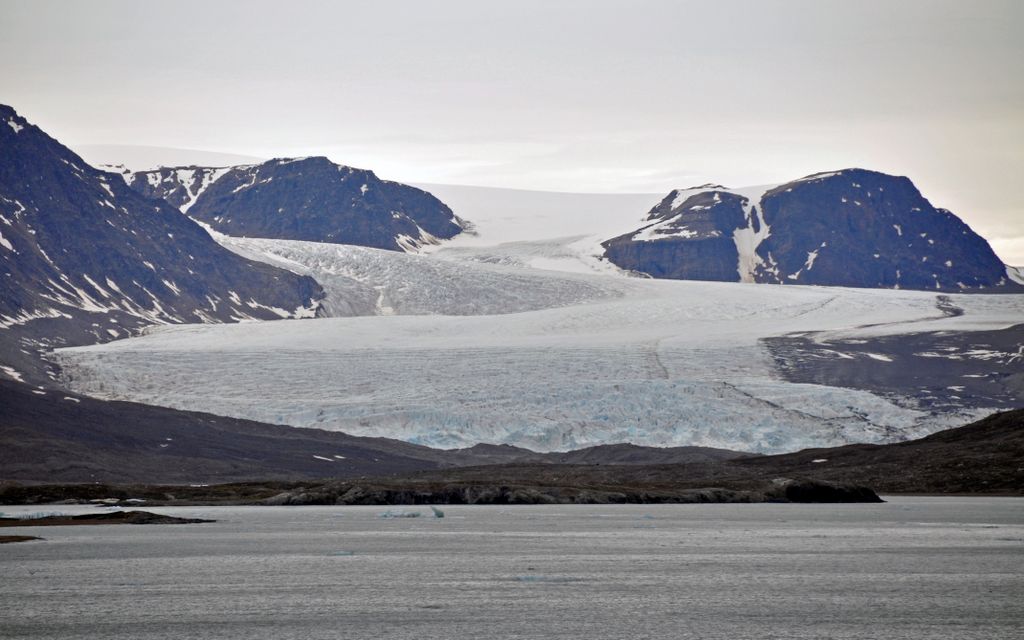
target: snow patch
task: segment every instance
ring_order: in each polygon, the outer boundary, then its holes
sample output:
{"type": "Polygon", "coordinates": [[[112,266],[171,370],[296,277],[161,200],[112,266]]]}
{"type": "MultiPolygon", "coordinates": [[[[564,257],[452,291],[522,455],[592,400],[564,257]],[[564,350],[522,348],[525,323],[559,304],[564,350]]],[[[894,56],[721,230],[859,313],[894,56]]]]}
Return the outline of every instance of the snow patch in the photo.
{"type": "Polygon", "coordinates": [[[71,316],[55,309],[38,309],[33,311],[22,310],[15,316],[0,315],[0,329],[6,329],[15,326],[22,325],[37,319],[58,318],[71,318],[71,316]]]}
{"type": "Polygon", "coordinates": [[[105,298],[111,298],[111,294],[108,292],[91,278],[88,274],[83,274],[83,277],[95,291],[105,298]]]}
{"type": "MultiPolygon", "coordinates": [[[[697,232],[692,230],[685,226],[674,228],[673,225],[677,223],[681,216],[676,216],[667,220],[661,221],[643,228],[633,235],[631,239],[638,242],[647,242],[676,237],[686,239],[692,239],[701,235],[697,232]]],[[[714,232],[710,237],[719,236],[718,232],[714,232]]]]}
{"type": "Polygon", "coordinates": [[[232,193],[237,193],[242,190],[247,189],[255,185],[258,175],[258,169],[251,169],[250,182],[241,184],[232,190],[232,193]]]}
{"type": "Polygon", "coordinates": [[[765,220],[761,203],[765,194],[779,185],[764,185],[730,191],[744,198],[743,207],[747,223],[745,227],[734,229],[733,238],[739,256],[737,270],[741,282],[751,283],[755,282],[755,271],[758,266],[764,266],[764,261],[757,253],[758,248],[764,240],[770,236],[770,228],[765,220]],[[758,228],[754,230],[755,222],[758,228]]]}
{"type": "Polygon", "coordinates": [[[10,378],[18,382],[24,382],[22,374],[15,369],[11,367],[4,365],[0,365],[0,371],[10,378]]]}
{"type": "Polygon", "coordinates": [[[804,269],[810,271],[813,267],[813,265],[819,254],[820,248],[815,250],[807,253],[807,259],[804,266],[804,269]]]}
{"type": "Polygon", "coordinates": [[[181,296],[181,291],[179,287],[172,281],[166,279],[162,279],[162,283],[169,289],[177,296],[181,296]]]}
{"type": "Polygon", "coordinates": [[[886,355],[877,353],[865,352],[865,354],[867,357],[877,361],[888,362],[893,362],[892,358],[886,355]]]}
{"type": "Polygon", "coordinates": [[[1019,284],[1024,284],[1024,267],[1017,267],[1007,266],[1006,269],[1007,277],[1012,281],[1019,284]]]}

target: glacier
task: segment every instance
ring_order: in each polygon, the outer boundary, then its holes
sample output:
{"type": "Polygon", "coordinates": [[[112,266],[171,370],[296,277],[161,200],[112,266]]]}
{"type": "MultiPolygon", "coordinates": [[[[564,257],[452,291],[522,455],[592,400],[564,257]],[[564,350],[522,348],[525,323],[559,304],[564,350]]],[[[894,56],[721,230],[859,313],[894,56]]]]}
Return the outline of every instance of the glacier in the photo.
{"type": "Polygon", "coordinates": [[[616,442],[661,446],[699,445],[767,453],[861,442],[897,442],[966,422],[986,411],[934,415],[903,399],[843,388],[787,382],[777,375],[762,338],[792,334],[854,338],[928,331],[970,331],[1007,327],[1024,318],[1024,295],[946,295],[964,313],[952,317],[937,307],[937,296],[929,292],[662,280],[629,277],[597,256],[600,239],[635,224],[644,207],[633,207],[639,196],[609,200],[602,210],[592,200],[559,194],[545,207],[536,191],[521,197],[536,215],[516,220],[508,205],[491,207],[469,187],[467,198],[451,203],[458,216],[473,221],[473,232],[416,254],[311,242],[214,236],[222,245],[242,255],[314,277],[326,291],[321,318],[238,324],[160,326],[140,337],[55,352],[68,388],[99,398],[129,400],[290,425],[393,438],[443,448],[502,442],[548,452],[616,442]]]}

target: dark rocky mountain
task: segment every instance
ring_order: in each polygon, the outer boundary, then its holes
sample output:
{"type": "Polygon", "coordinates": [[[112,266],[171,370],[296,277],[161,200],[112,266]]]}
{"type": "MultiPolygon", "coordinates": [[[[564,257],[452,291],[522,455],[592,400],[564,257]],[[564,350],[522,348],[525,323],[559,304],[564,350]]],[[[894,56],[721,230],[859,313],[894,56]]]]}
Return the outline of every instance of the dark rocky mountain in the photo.
{"type": "Polygon", "coordinates": [[[0,105],[0,359],[5,377],[42,379],[43,366],[34,353],[38,348],[103,341],[126,336],[146,325],[198,322],[227,322],[250,319],[271,319],[314,315],[323,292],[315,280],[240,257],[217,244],[206,231],[164,201],[148,198],[130,189],[118,176],[92,168],[75,154],[9,108],[0,105]]]}
{"type": "Polygon", "coordinates": [[[622,268],[662,278],[951,291],[1024,291],[1017,271],[1004,265],[986,242],[951,212],[931,206],[909,179],[861,169],[816,174],[775,187],[732,190],[714,184],[672,192],[648,213],[646,226],[603,243],[606,258],[622,268]]]}
{"type": "Polygon", "coordinates": [[[425,191],[399,183],[379,179],[372,171],[337,165],[322,156],[296,159],[275,159],[262,164],[221,169],[197,167],[176,167],[136,173],[127,178],[133,189],[150,196],[164,198],[193,217],[228,235],[314,241],[357,245],[399,251],[409,251],[453,237],[463,231],[465,225],[444,203],[425,191]]]}

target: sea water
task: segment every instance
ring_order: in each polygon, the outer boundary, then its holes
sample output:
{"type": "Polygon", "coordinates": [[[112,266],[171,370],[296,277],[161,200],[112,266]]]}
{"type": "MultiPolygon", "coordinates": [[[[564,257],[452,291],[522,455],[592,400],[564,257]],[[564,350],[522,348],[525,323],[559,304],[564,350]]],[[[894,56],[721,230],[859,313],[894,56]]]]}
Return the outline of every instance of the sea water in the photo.
{"type": "MultiPolygon", "coordinates": [[[[236,638],[240,639],[399,638],[616,638],[887,638],[1021,638],[1024,633],[1024,498],[903,498],[876,505],[795,505],[445,506],[443,519],[424,506],[420,518],[381,518],[387,507],[181,507],[150,510],[185,517],[215,518],[217,523],[167,526],[88,526],[5,529],[4,534],[42,535],[46,541],[0,545],[0,638],[236,638]]],[[[4,507],[8,515],[40,511],[34,507],[4,507]]],[[[94,512],[96,507],[60,507],[67,513],[94,512]]]]}

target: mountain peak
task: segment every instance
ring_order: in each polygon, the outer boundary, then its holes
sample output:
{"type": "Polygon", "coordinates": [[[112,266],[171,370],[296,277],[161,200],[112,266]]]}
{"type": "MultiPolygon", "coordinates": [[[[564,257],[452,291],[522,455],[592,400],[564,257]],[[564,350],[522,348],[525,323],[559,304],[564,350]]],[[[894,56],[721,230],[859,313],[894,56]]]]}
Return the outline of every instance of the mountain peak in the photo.
{"type": "Polygon", "coordinates": [[[288,157],[274,158],[262,164],[271,165],[283,165],[296,163],[313,164],[329,164],[334,165],[335,163],[325,156],[305,156],[301,157],[288,157]]]}
{"type": "Polygon", "coordinates": [[[720,184],[712,183],[706,183],[701,185],[693,186],[681,189],[677,189],[676,191],[687,191],[710,190],[728,190],[728,188],[720,184]]]}
{"type": "Polygon", "coordinates": [[[812,174],[774,187],[745,189],[703,188],[671,192],[649,213],[646,225],[633,232],[604,242],[607,258],[622,268],[667,278],[864,287],[925,289],[957,292],[980,291],[1020,291],[1020,287],[986,242],[951,212],[933,207],[908,178],[860,168],[850,168],[812,174]]]}
{"type": "Polygon", "coordinates": [[[415,251],[420,247],[453,237],[463,231],[465,224],[444,203],[425,191],[403,184],[382,180],[372,171],[338,164],[323,156],[277,158],[258,164],[224,168],[197,167],[165,168],[133,174],[127,178],[131,187],[147,196],[165,199],[190,216],[228,235],[312,241],[365,246],[400,251],[415,251]]]}
{"type": "Polygon", "coordinates": [[[9,121],[14,120],[22,123],[26,122],[24,118],[20,116],[14,108],[8,105],[0,104],[0,119],[9,121]]]}
{"type": "Polygon", "coordinates": [[[145,198],[132,190],[114,174],[96,169],[45,133],[4,106],[0,119],[21,128],[0,126],[4,154],[0,154],[0,271],[8,275],[0,280],[0,329],[7,335],[0,358],[9,363],[28,361],[17,336],[32,345],[95,342],[125,336],[145,325],[190,322],[227,322],[243,319],[266,319],[313,314],[322,291],[312,279],[241,258],[217,244],[203,229],[163,201],[145,198]]]}

